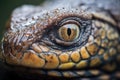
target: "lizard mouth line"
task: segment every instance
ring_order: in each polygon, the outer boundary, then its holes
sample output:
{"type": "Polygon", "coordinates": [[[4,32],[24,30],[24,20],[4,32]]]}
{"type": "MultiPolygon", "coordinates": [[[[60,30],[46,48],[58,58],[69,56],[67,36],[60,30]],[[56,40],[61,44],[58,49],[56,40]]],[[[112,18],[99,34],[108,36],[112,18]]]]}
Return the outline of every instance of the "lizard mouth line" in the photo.
{"type": "Polygon", "coordinates": [[[107,73],[108,76],[109,74],[109,72],[106,72],[100,69],[91,68],[87,69],[68,69],[64,70],[63,68],[63,70],[59,69],[46,69],[32,68],[20,66],[16,66],[7,64],[6,68],[7,66],[7,69],[11,68],[9,69],[13,68],[13,70],[11,70],[16,72],[17,71],[23,74],[24,74],[24,73],[28,75],[35,74],[39,76],[43,75],[43,76],[47,75],[51,77],[62,77],[60,76],[68,78],[72,78],[77,77],[75,78],[79,77],[84,78],[88,78],[92,77],[90,78],[95,77],[93,78],[98,77],[102,75],[105,75],[107,73]]]}

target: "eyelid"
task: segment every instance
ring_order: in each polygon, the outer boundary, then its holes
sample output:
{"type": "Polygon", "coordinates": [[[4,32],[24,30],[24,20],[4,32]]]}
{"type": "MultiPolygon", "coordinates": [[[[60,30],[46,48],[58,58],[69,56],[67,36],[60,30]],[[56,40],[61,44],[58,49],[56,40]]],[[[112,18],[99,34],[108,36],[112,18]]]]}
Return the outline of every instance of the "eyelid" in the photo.
{"type": "Polygon", "coordinates": [[[59,23],[59,24],[57,25],[62,26],[66,24],[75,24],[79,26],[81,25],[80,22],[81,21],[74,20],[70,19],[72,20],[69,19],[68,20],[64,20],[59,23]]]}

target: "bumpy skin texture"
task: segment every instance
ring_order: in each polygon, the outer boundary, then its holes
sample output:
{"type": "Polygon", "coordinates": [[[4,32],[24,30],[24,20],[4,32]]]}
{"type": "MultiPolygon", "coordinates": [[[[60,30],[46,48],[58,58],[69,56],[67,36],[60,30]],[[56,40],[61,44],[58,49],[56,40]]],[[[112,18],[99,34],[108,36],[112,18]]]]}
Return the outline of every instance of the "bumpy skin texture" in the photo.
{"type": "Polygon", "coordinates": [[[18,8],[13,11],[9,25],[7,26],[7,30],[2,40],[0,57],[6,64],[9,68],[14,67],[15,72],[16,71],[25,72],[28,74],[37,75],[47,75],[51,77],[49,78],[55,77],[59,77],[65,79],[74,78],[71,80],[86,79],[119,79],[120,77],[120,37],[119,39],[120,34],[119,29],[120,31],[120,1],[118,0],[105,0],[107,1],[101,0],[95,0],[91,1],[85,0],[75,0],[77,1],[72,0],[66,1],[61,0],[59,1],[47,2],[43,5],[42,6],[38,6],[26,5],[18,8]],[[60,43],[58,35],[59,36],[57,32],[59,28],[59,24],[67,20],[76,20],[80,22],[81,24],[80,29],[81,27],[80,37],[77,41],[72,43],[63,41],[61,42],[60,43]]]}

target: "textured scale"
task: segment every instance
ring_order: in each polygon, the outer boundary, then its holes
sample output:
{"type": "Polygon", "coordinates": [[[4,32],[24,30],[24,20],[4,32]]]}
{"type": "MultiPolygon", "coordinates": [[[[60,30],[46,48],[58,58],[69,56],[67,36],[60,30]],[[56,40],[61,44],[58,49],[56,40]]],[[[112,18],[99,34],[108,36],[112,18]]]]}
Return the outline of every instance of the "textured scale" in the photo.
{"type": "MultiPolygon", "coordinates": [[[[50,76],[46,79],[48,80],[52,80],[54,78],[59,79],[65,79],[65,80],[70,78],[73,80],[79,80],[86,79],[90,80],[97,79],[104,79],[102,80],[111,79],[119,79],[120,77],[120,37],[120,1],[118,0],[106,0],[104,3],[104,0],[95,0],[91,1],[85,0],[74,0],[64,1],[66,0],[55,1],[53,0],[53,2],[46,2],[44,5],[40,6],[25,5],[15,9],[12,14],[12,19],[11,17],[10,23],[7,27],[7,29],[6,33],[5,33],[1,43],[1,50],[0,57],[2,61],[6,63],[7,67],[15,71],[18,71],[23,73],[26,72],[25,75],[33,75],[31,76],[35,75],[39,76],[37,77],[38,79],[40,75],[50,76]],[[74,16],[85,20],[89,20],[92,22],[87,24],[92,25],[92,26],[88,28],[87,33],[89,33],[87,41],[85,41],[83,45],[79,46],[75,46],[74,49],[70,49],[66,50],[58,48],[57,46],[44,37],[45,36],[50,35],[46,33],[49,28],[54,27],[53,24],[57,24],[60,20],[65,18],[68,17],[74,17],[74,16]]],[[[86,34],[84,34],[80,41],[84,41],[84,36],[86,36],[86,34]]],[[[40,77],[44,79],[43,80],[47,78],[40,77]]]]}

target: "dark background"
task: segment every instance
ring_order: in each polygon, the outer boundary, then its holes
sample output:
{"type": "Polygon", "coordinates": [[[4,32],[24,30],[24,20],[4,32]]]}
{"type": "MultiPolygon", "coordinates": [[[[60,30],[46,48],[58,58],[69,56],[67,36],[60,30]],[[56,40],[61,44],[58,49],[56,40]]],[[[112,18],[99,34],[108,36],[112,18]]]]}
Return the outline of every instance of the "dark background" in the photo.
{"type": "MultiPolygon", "coordinates": [[[[5,30],[5,26],[6,22],[9,18],[13,10],[17,7],[18,7],[22,5],[29,4],[35,5],[39,5],[45,0],[0,0],[0,41],[2,37],[5,30]]],[[[12,77],[16,77],[12,74],[7,72],[5,68],[4,70],[2,63],[0,63],[0,80],[15,80],[13,79],[9,79],[12,77]]],[[[15,79],[20,80],[18,78],[15,79]]]]}
{"type": "Polygon", "coordinates": [[[6,21],[8,20],[13,10],[17,7],[22,6],[20,5],[30,4],[35,5],[39,5],[45,0],[0,0],[0,40],[2,37],[3,32],[4,33],[6,21]]]}

